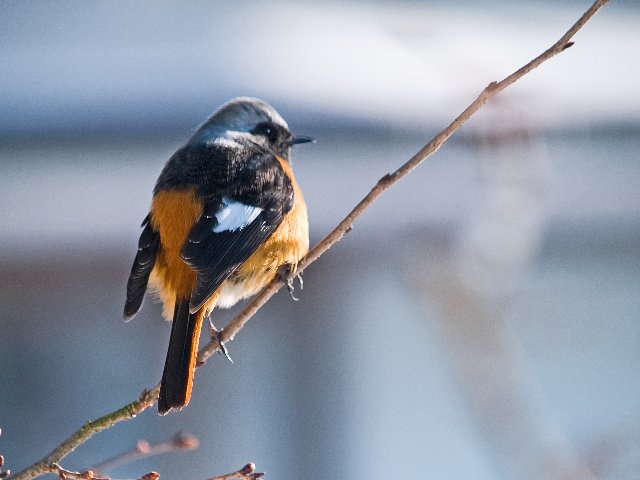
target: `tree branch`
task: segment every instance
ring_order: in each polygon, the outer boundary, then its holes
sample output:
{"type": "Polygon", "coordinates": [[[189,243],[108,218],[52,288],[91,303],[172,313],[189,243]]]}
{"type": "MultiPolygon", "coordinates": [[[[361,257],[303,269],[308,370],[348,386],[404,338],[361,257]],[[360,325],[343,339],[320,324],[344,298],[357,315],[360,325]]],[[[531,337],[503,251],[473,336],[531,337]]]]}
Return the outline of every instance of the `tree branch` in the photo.
{"type": "Polygon", "coordinates": [[[144,390],[137,400],[128,404],[117,410],[95,420],[86,423],[70,437],[58,446],[45,457],[36,463],[12,477],[13,480],[23,480],[32,479],[48,473],[58,474],[58,470],[57,463],[94,435],[120,422],[134,417],[154,404],[158,396],[160,387],[159,384],[149,390],[144,390]]]}
{"type": "MultiPolygon", "coordinates": [[[[4,458],[1,454],[0,457],[0,479],[2,479],[6,478],[10,475],[11,471],[9,469],[2,471],[4,466],[4,458]]],[[[0,428],[0,435],[2,435],[2,431],[0,428]]]]}
{"type": "Polygon", "coordinates": [[[257,480],[264,477],[264,473],[255,471],[255,466],[253,463],[249,463],[239,470],[235,472],[214,477],[207,479],[210,480],[229,480],[233,479],[248,480],[257,480]]]}
{"type": "MultiPolygon", "coordinates": [[[[537,57],[499,82],[491,82],[470,105],[443,130],[397,170],[382,177],[372,189],[356,206],[327,236],[311,249],[298,265],[297,272],[301,272],[339,241],[353,228],[353,224],[380,195],[403,178],[432,155],[476,112],[491,98],[549,59],[573,45],[570,41],[573,37],[608,0],[597,0],[559,40],[537,57]]],[[[56,464],[80,445],[97,433],[117,423],[134,417],[154,404],[159,392],[159,383],[149,390],[145,390],[137,400],[94,421],[88,422],[47,456],[14,476],[13,480],[29,480],[47,473],[57,473],[56,464]]],[[[276,278],[260,293],[234,318],[220,331],[219,338],[223,343],[231,341],[253,315],[276,293],[284,286],[286,279],[276,278]]],[[[214,337],[199,351],[198,362],[203,363],[213,354],[221,349],[218,338],[214,337]]]]}
{"type": "MultiPolygon", "coordinates": [[[[491,98],[549,59],[573,45],[571,39],[602,6],[610,0],[597,0],[559,40],[537,57],[499,82],[491,82],[470,105],[443,130],[397,170],[382,177],[372,189],[354,208],[328,235],[312,248],[297,266],[297,272],[301,272],[350,232],[354,223],[381,194],[407,175],[434,153],[475,113],[491,98]]],[[[286,279],[276,278],[244,308],[242,312],[230,321],[220,333],[219,337],[222,342],[231,341],[253,315],[276,293],[285,285],[286,279]]],[[[211,342],[202,348],[197,361],[203,362],[220,349],[217,339],[213,338],[211,342]]]]}
{"type": "MultiPolygon", "coordinates": [[[[57,464],[53,464],[50,473],[57,475],[60,480],[112,480],[108,477],[104,477],[91,470],[87,470],[82,472],[77,472],[64,469],[57,464]]],[[[156,480],[161,476],[156,472],[149,472],[138,478],[137,480],[156,480]]]]}
{"type": "Polygon", "coordinates": [[[192,435],[180,432],[170,440],[163,441],[155,444],[151,444],[143,439],[139,440],[134,447],[126,451],[92,466],[89,470],[99,474],[146,457],[158,455],[170,452],[185,451],[196,449],[199,445],[199,440],[192,435]]]}

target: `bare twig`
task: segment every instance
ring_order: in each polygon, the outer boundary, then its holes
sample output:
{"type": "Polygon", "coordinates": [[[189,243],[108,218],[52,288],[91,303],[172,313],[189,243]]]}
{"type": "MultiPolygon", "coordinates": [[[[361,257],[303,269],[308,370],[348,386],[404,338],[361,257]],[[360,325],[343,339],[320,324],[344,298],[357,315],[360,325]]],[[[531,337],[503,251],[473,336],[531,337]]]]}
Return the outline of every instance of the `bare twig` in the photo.
{"type": "Polygon", "coordinates": [[[239,470],[235,472],[214,477],[207,479],[208,480],[229,480],[233,479],[250,480],[256,480],[262,478],[264,475],[264,473],[255,471],[255,464],[249,463],[239,470]]]}
{"type": "Polygon", "coordinates": [[[32,479],[48,473],[52,473],[57,474],[58,468],[57,463],[83,443],[94,435],[124,420],[136,417],[140,413],[153,405],[158,397],[160,387],[159,384],[149,390],[144,390],[138,399],[128,404],[117,410],[95,420],[86,423],[70,437],[58,446],[46,456],[36,463],[12,477],[13,480],[21,480],[32,479]]]}
{"type": "MultiPolygon", "coordinates": [[[[64,469],[57,464],[53,464],[50,473],[57,475],[60,480],[112,480],[108,477],[103,477],[92,470],[88,470],[81,472],[77,472],[64,469]]],[[[152,471],[147,473],[141,477],[136,480],[157,480],[160,476],[160,474],[152,471]]]]}
{"type": "Polygon", "coordinates": [[[10,474],[10,470],[5,470],[3,473],[2,468],[4,464],[4,458],[1,454],[0,456],[0,479],[8,477],[10,474]]]}
{"type": "MultiPolygon", "coordinates": [[[[608,0],[597,0],[561,38],[543,53],[516,71],[499,82],[491,82],[466,109],[410,159],[395,171],[382,177],[372,189],[344,219],[301,260],[297,267],[297,272],[301,272],[350,232],[354,223],[381,194],[407,175],[434,153],[476,112],[491,98],[549,59],[573,45],[570,40],[608,0]]],[[[276,277],[261,293],[257,295],[241,313],[231,320],[219,334],[219,341],[226,342],[232,340],[254,314],[276,293],[285,285],[287,278],[276,277]]],[[[214,353],[220,349],[218,339],[214,339],[200,350],[198,361],[203,363],[214,353]]]]}
{"type": "MultiPolygon", "coordinates": [[[[3,473],[2,469],[4,465],[4,458],[1,454],[0,457],[0,479],[2,479],[7,478],[10,474],[10,470],[6,469],[3,473]]],[[[0,435],[2,434],[2,430],[0,428],[0,435]]]]}
{"type": "MultiPolygon", "coordinates": [[[[382,177],[372,189],[341,222],[303,258],[298,265],[297,272],[301,272],[339,241],[352,229],[354,223],[381,194],[407,175],[434,153],[476,112],[491,98],[543,63],[572,45],[571,39],[608,0],[597,0],[559,40],[537,57],[499,82],[491,82],[470,105],[445,128],[410,159],[395,171],[382,177]]],[[[153,405],[159,393],[159,383],[151,389],[143,392],[139,399],[115,411],[85,425],[43,459],[14,476],[14,480],[29,480],[46,473],[54,472],[54,464],[59,461],[95,434],[121,421],[129,419],[153,405]]],[[[220,332],[218,338],[214,338],[199,351],[198,362],[202,364],[217,351],[221,350],[219,342],[227,342],[233,339],[251,317],[276,293],[285,285],[287,278],[277,277],[234,318],[220,332]]]]}
{"type": "Polygon", "coordinates": [[[53,464],[50,473],[57,474],[60,480],[109,480],[108,478],[99,476],[95,474],[92,470],[87,470],[82,472],[78,472],[67,470],[63,468],[56,464],[53,464]]]}
{"type": "Polygon", "coordinates": [[[199,440],[192,435],[184,433],[178,433],[173,439],[155,444],[151,444],[145,440],[142,439],[137,442],[135,447],[91,467],[91,470],[95,472],[107,472],[116,467],[147,457],[177,451],[186,451],[194,449],[199,446],[199,440]]]}
{"type": "Polygon", "coordinates": [[[158,480],[156,479],[160,478],[160,474],[156,472],[152,471],[153,472],[149,472],[141,477],[140,478],[139,480],[158,480]]]}

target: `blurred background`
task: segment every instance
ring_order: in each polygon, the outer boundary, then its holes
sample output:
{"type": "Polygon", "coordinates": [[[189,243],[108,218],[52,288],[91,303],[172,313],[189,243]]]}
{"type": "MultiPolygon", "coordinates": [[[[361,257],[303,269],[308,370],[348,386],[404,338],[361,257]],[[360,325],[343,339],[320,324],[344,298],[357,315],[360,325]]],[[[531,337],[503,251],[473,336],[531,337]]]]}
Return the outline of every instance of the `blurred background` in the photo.
{"type": "MultiPolygon", "coordinates": [[[[69,469],[84,469],[134,446],[138,438],[158,443],[183,430],[199,437],[199,449],[141,460],[108,473],[117,478],[134,478],[154,469],[165,478],[201,479],[235,470],[251,460],[272,479],[321,478],[638,479],[640,470],[640,72],[638,61],[640,8],[633,0],[611,2],[578,33],[575,46],[548,62],[491,102],[432,158],[373,205],[346,238],[305,272],[305,288],[296,304],[280,292],[228,346],[235,365],[218,356],[197,372],[193,398],[187,409],[161,419],[152,409],[93,438],[61,463],[69,469]]],[[[0,451],[14,473],[43,456],[84,423],[124,405],[160,379],[170,328],[160,317],[160,306],[149,297],[135,322],[121,321],[126,282],[155,180],[166,160],[212,111],[235,95],[259,96],[276,107],[296,133],[314,136],[319,141],[294,151],[294,166],[310,210],[312,244],[322,238],[384,174],[397,168],[470,103],[488,82],[501,79],[554,43],[589,6],[590,1],[324,2],[65,2],[4,0],[0,5],[0,424],[0,451]]],[[[221,327],[235,312],[216,312],[215,323],[221,327]]]]}

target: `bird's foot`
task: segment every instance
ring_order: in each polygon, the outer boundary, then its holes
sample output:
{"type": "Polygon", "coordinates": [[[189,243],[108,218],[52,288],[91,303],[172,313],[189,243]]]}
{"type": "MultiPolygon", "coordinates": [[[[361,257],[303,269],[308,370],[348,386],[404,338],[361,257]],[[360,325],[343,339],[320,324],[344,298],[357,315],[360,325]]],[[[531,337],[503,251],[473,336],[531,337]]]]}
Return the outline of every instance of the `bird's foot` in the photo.
{"type": "Polygon", "coordinates": [[[294,276],[290,276],[292,272],[295,272],[295,266],[288,264],[280,269],[278,273],[281,279],[285,284],[288,292],[292,300],[299,301],[299,299],[294,294],[295,289],[294,282],[297,277],[301,291],[303,289],[303,285],[302,272],[297,272],[294,276]]]}
{"type": "Polygon", "coordinates": [[[212,322],[210,315],[208,318],[209,324],[209,331],[211,338],[215,338],[219,346],[219,352],[223,354],[227,359],[230,363],[234,363],[228,352],[228,351],[221,337],[221,333],[212,322]]]}

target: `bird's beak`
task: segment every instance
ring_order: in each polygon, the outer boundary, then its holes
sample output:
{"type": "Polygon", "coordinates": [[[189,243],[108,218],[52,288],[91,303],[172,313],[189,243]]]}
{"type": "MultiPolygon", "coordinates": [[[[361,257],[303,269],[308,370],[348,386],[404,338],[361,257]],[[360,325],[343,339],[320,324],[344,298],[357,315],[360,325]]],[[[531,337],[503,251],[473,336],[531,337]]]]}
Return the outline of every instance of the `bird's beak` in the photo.
{"type": "Polygon", "coordinates": [[[294,136],[289,142],[289,146],[306,143],[312,142],[310,143],[315,143],[316,141],[314,138],[306,136],[294,136]]]}

